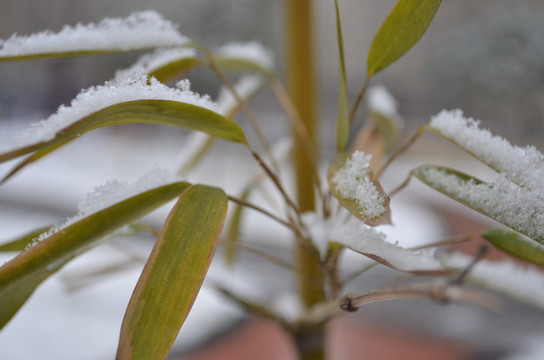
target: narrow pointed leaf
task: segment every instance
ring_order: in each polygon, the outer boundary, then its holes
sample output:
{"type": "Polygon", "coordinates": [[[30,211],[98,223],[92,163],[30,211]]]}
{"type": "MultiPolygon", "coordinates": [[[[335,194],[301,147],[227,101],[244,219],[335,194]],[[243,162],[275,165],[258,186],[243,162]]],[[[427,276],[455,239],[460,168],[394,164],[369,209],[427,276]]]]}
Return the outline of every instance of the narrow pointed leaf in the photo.
{"type": "Polygon", "coordinates": [[[91,23],[86,25],[80,24],[74,27],[65,25],[60,32],[44,31],[26,36],[20,36],[16,34],[6,40],[0,40],[0,61],[23,60],[86,55],[130,51],[151,49],[160,47],[189,46],[193,45],[190,40],[177,31],[175,24],[162,18],[158,13],[149,10],[141,12],[136,12],[125,18],[107,18],[96,24],[91,23]]]}
{"type": "Polygon", "coordinates": [[[367,64],[367,76],[370,77],[387,66],[394,62],[407,52],[422,37],[435,15],[441,3],[441,0],[399,0],[384,21],[379,29],[372,42],[368,53],[367,64]]]}
{"type": "Polygon", "coordinates": [[[66,227],[21,253],[0,267],[0,328],[5,325],[24,303],[41,282],[54,273],[72,259],[80,254],[109,234],[141,217],[170,200],[182,194],[191,185],[184,182],[177,182],[150,190],[127,199],[82,219],[66,227]]]}
{"type": "Polygon", "coordinates": [[[539,242],[544,245],[544,233],[542,220],[544,213],[542,203],[528,201],[522,204],[518,202],[516,194],[524,189],[493,183],[486,183],[471,176],[449,168],[431,165],[424,165],[412,171],[413,175],[429,186],[451,198],[539,242]]]}
{"type": "Polygon", "coordinates": [[[186,58],[177,60],[151,70],[148,74],[163,83],[168,82],[186,73],[190,70],[196,67],[201,64],[201,60],[194,58],[186,58]]]}
{"type": "Polygon", "coordinates": [[[381,186],[376,177],[369,168],[361,169],[359,173],[353,175],[350,187],[354,196],[350,197],[344,197],[338,189],[338,183],[334,181],[337,173],[347,166],[347,163],[350,159],[350,155],[344,152],[339,152],[329,167],[328,178],[329,187],[332,194],[344,208],[348,210],[353,215],[367,224],[373,226],[386,223],[390,223],[390,209],[389,204],[390,200],[381,186]],[[377,204],[373,201],[363,205],[359,200],[362,195],[356,198],[355,195],[358,187],[363,187],[376,195],[375,201],[381,203],[382,211],[376,215],[370,215],[366,213],[370,211],[375,212],[369,207],[373,207],[377,204]]]}
{"type": "Polygon", "coordinates": [[[95,112],[58,131],[53,139],[13,150],[0,154],[0,163],[35,151],[48,152],[52,147],[57,147],[75,139],[85,133],[102,127],[134,123],[142,123],[166,125],[204,132],[230,141],[247,144],[243,131],[236,123],[210,110],[187,103],[165,100],[136,100],[116,104],[95,112]]]}
{"type": "Polygon", "coordinates": [[[482,236],[496,247],[501,250],[524,261],[544,267],[544,246],[518,233],[502,229],[491,229],[482,233],[482,236]]]}
{"type": "Polygon", "coordinates": [[[335,0],[336,21],[337,29],[337,37],[339,56],[339,80],[338,103],[337,125],[336,130],[336,143],[338,151],[344,151],[348,142],[350,130],[349,117],[347,90],[347,86],[344,54],[342,30],[341,29],[341,22],[337,0],[335,0]]]}
{"type": "Polygon", "coordinates": [[[0,252],[20,252],[24,250],[28,245],[32,243],[34,239],[38,237],[41,234],[49,230],[52,226],[45,226],[47,227],[42,227],[31,231],[25,234],[14,239],[4,243],[0,245],[0,252]]]}
{"type": "MultiPolygon", "coordinates": [[[[233,207],[232,212],[227,225],[224,237],[224,241],[227,245],[225,249],[225,258],[227,265],[232,266],[234,265],[237,252],[236,246],[239,242],[240,234],[240,229],[242,222],[242,216],[244,207],[239,204],[235,204],[233,207]]],[[[246,201],[254,187],[251,183],[250,185],[245,188],[239,198],[246,201]]]]}
{"type": "Polygon", "coordinates": [[[184,192],[170,213],[135,288],[123,321],[117,355],[117,359],[161,359],[165,358],[198,293],[208,268],[219,238],[227,210],[227,197],[223,191],[219,189],[195,184],[184,192]]]}

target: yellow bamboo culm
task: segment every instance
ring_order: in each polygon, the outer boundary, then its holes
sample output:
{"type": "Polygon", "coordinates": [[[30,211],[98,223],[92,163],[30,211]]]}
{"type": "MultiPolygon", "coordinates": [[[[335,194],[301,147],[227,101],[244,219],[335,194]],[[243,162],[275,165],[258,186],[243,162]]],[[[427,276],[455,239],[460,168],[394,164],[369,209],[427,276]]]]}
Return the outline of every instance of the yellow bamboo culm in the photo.
{"type": "MultiPolygon", "coordinates": [[[[313,0],[285,0],[286,28],[286,78],[289,94],[302,122],[306,127],[312,150],[315,154],[317,148],[316,101],[315,61],[313,43],[313,0]]],[[[307,153],[303,140],[293,129],[294,145],[294,159],[298,207],[301,212],[313,211],[315,207],[314,174],[312,162],[307,153]]],[[[303,274],[300,278],[299,285],[301,298],[305,306],[309,307],[324,300],[319,284],[321,275],[319,259],[302,247],[296,249],[298,262],[303,274]]]]}

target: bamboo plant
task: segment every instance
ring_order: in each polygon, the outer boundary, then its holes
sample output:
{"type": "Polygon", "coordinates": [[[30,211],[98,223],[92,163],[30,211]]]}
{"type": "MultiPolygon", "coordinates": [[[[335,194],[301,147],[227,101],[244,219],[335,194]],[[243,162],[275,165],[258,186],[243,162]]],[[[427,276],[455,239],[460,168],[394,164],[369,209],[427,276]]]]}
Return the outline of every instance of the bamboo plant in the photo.
{"type": "MultiPolygon", "coordinates": [[[[483,251],[472,256],[406,248],[390,242],[374,226],[390,223],[390,197],[401,191],[412,177],[506,226],[475,234],[460,234],[467,241],[482,236],[501,250],[529,264],[544,266],[543,155],[533,147],[518,148],[480,128],[478,122],[457,111],[442,111],[403,146],[396,143],[400,130],[394,114],[369,103],[369,120],[361,131],[354,129],[354,120],[376,74],[401,58],[423,36],[440,5],[441,0],[399,0],[376,33],[368,51],[365,76],[351,105],[348,95],[340,10],[335,0],[339,62],[338,105],[335,139],[336,153],[325,177],[321,176],[318,139],[312,7],[312,0],[286,0],[286,88],[266,53],[258,44],[235,43],[213,51],[180,34],[175,26],[153,11],[134,14],[125,19],[106,19],[97,25],[66,27],[59,33],[44,32],[25,37],[16,35],[0,43],[0,61],[19,61],[154,49],[132,67],[118,72],[113,81],[83,91],[69,106],[59,108],[58,112],[29,130],[15,146],[0,153],[1,163],[24,157],[1,181],[16,181],[17,173],[86,133],[102,127],[139,123],[178,127],[206,134],[197,152],[188,159],[182,173],[189,174],[192,166],[213,151],[210,145],[216,138],[246,149],[262,172],[248,182],[241,194],[229,194],[219,188],[203,184],[194,184],[164,173],[147,175],[143,181],[110,189],[100,188],[96,192],[108,195],[96,202],[93,195],[80,206],[80,213],[64,223],[30,233],[1,245],[0,250],[18,253],[0,268],[0,327],[5,326],[44,281],[88,249],[110,239],[148,230],[157,240],[144,266],[121,323],[117,359],[165,359],[200,289],[218,245],[223,245],[230,261],[236,260],[236,252],[252,247],[243,243],[240,220],[246,210],[260,212],[291,232],[296,264],[288,264],[299,283],[297,295],[302,306],[298,316],[290,318],[224,287],[222,293],[252,313],[271,318],[292,334],[302,359],[325,359],[324,330],[328,320],[374,301],[404,298],[429,298],[442,303],[453,301],[466,302],[488,307],[497,299],[490,294],[496,291],[544,309],[542,289],[530,282],[542,283],[542,273],[506,263],[496,264],[483,259],[483,251]],[[399,188],[387,190],[380,184],[380,175],[425,132],[434,133],[462,148],[498,173],[497,181],[485,182],[458,170],[427,164],[412,170],[399,188]],[[248,98],[265,85],[270,87],[290,124],[296,194],[291,194],[280,173],[282,167],[260,126],[259,117],[247,103],[248,98]],[[380,265],[416,276],[414,281],[357,294],[344,294],[345,283],[369,267],[343,279],[339,273],[341,253],[352,250],[380,265]],[[219,104],[192,92],[186,80],[170,85],[195,67],[207,68],[223,82],[225,101],[219,104]],[[284,207],[278,213],[251,201],[251,195],[260,186],[262,177],[271,180],[284,207]],[[158,232],[139,221],[141,217],[173,199],[175,203],[158,232]],[[243,112],[256,134],[256,144],[250,143],[242,127],[232,119],[237,112],[243,112]],[[488,274],[506,268],[514,280],[506,284],[503,278],[488,274]],[[228,210],[231,214],[226,230],[222,230],[228,210]],[[480,289],[463,286],[467,282],[478,284],[480,289]]],[[[268,260],[273,256],[252,248],[268,260]]],[[[428,248],[449,243],[437,241],[428,248]]]]}

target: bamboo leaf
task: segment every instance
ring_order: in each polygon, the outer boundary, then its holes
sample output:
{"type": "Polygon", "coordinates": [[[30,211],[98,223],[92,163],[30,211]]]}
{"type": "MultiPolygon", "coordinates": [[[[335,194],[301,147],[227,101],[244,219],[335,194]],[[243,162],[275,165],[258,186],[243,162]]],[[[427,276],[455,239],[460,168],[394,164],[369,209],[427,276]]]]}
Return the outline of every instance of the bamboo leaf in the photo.
{"type": "Polygon", "coordinates": [[[41,234],[49,230],[52,226],[47,226],[45,227],[40,227],[14,239],[4,243],[0,245],[0,252],[21,252],[36,238],[41,234]]]}
{"type": "Polygon", "coordinates": [[[102,127],[134,123],[142,123],[168,125],[193,130],[201,131],[230,141],[247,144],[243,131],[236,123],[210,110],[190,104],[175,101],[163,100],[135,100],[116,104],[95,112],[58,131],[53,139],[13,150],[0,154],[0,163],[36,151],[49,152],[52,148],[61,146],[85,133],[102,127]]]}
{"type": "Polygon", "coordinates": [[[66,227],[21,253],[0,267],[0,328],[5,325],[24,303],[40,283],[58,270],[72,259],[83,252],[105,236],[151,211],[161,205],[183,193],[191,185],[184,182],[177,182],[150,190],[127,199],[82,219],[66,227]]]}
{"type": "Polygon", "coordinates": [[[227,197],[222,190],[196,184],[185,191],[169,215],[135,288],[123,321],[117,355],[117,359],[161,359],[165,358],[198,293],[216,247],[224,221],[227,209],[227,197]]]}
{"type": "Polygon", "coordinates": [[[8,40],[0,40],[0,61],[24,60],[100,54],[152,49],[162,47],[185,47],[196,46],[190,40],[178,32],[175,25],[167,20],[163,19],[161,15],[153,11],[135,12],[125,18],[107,18],[96,24],[79,24],[74,27],[65,25],[61,31],[56,33],[48,30],[25,36],[13,35],[8,40]]]}
{"type": "Polygon", "coordinates": [[[423,165],[412,171],[413,175],[429,186],[451,198],[523,234],[540,243],[544,244],[544,233],[538,229],[543,227],[540,221],[543,206],[529,203],[521,204],[511,203],[515,189],[484,182],[471,176],[449,168],[431,165],[423,165]]]}
{"type": "Polygon", "coordinates": [[[365,209],[361,208],[361,203],[354,197],[345,197],[340,192],[335,181],[336,174],[344,168],[350,159],[350,155],[344,152],[339,152],[329,167],[328,178],[328,182],[331,193],[345,209],[346,209],[353,215],[367,224],[373,226],[386,223],[390,223],[390,209],[389,204],[390,200],[381,186],[373,172],[369,168],[363,169],[357,174],[353,174],[352,185],[354,188],[352,192],[356,192],[356,189],[360,182],[366,182],[366,188],[373,187],[377,195],[383,202],[383,212],[376,216],[369,216],[365,214],[365,209]]]}
{"type": "Polygon", "coordinates": [[[482,236],[496,247],[501,250],[524,261],[544,267],[544,247],[536,242],[518,233],[502,229],[491,229],[482,233],[482,236]]]}
{"type": "Polygon", "coordinates": [[[367,76],[370,77],[387,66],[394,62],[407,52],[422,37],[435,15],[441,3],[441,0],[399,0],[384,21],[379,29],[372,42],[368,53],[367,62],[367,76]]]}
{"type": "MultiPolygon", "coordinates": [[[[225,258],[227,265],[232,267],[235,263],[236,249],[236,245],[239,241],[240,233],[240,229],[242,222],[242,215],[244,207],[237,203],[234,206],[233,210],[228,222],[228,225],[225,232],[224,240],[227,245],[225,249],[225,258]]],[[[246,201],[254,187],[252,183],[245,188],[239,198],[246,201]]]]}
{"type": "Polygon", "coordinates": [[[154,77],[161,82],[165,83],[174,79],[184,74],[195,67],[201,64],[200,60],[196,58],[184,58],[174,61],[151,70],[147,73],[150,77],[154,77]]]}
{"type": "Polygon", "coordinates": [[[341,22],[337,0],[335,0],[336,21],[337,29],[337,37],[339,56],[339,80],[338,103],[337,125],[336,130],[336,143],[338,151],[344,151],[348,142],[350,130],[349,117],[346,74],[342,32],[341,27],[341,22]]]}

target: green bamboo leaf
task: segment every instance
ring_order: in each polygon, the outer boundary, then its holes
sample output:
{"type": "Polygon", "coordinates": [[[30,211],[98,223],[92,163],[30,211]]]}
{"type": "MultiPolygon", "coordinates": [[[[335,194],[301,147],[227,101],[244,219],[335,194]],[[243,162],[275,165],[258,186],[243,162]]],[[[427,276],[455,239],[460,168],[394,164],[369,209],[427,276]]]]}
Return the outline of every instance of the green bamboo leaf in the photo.
{"type": "Polygon", "coordinates": [[[23,147],[0,154],[0,163],[36,151],[50,152],[51,148],[61,146],[85,133],[102,127],[134,123],[143,123],[167,125],[204,132],[230,141],[247,144],[243,130],[234,122],[210,110],[190,104],[175,101],[163,100],[135,100],[116,104],[97,111],[60,130],[52,140],[23,147]]]}
{"type": "Polygon", "coordinates": [[[338,103],[338,109],[336,133],[336,143],[338,151],[344,151],[348,142],[350,130],[349,117],[346,74],[342,32],[341,27],[341,22],[337,0],[335,0],[336,21],[337,29],[337,37],[339,56],[339,80],[338,103]]]}
{"type": "Polygon", "coordinates": [[[372,42],[368,53],[367,62],[367,76],[370,77],[387,66],[394,62],[407,52],[422,37],[435,15],[441,3],[441,0],[399,0],[384,21],[379,29],[372,42]]]}
{"type": "Polygon", "coordinates": [[[183,58],[169,63],[156,68],[148,72],[149,77],[154,77],[161,82],[165,83],[174,79],[184,74],[190,70],[202,64],[202,61],[196,58],[183,58]]]}
{"type": "Polygon", "coordinates": [[[200,185],[194,185],[185,191],[169,215],[135,288],[123,321],[117,355],[117,359],[161,359],[165,358],[198,293],[208,268],[219,238],[227,210],[227,197],[221,189],[200,185]]]}
{"type": "MultiPolygon", "coordinates": [[[[234,206],[225,231],[224,240],[226,244],[225,252],[225,256],[226,264],[232,267],[235,262],[235,258],[237,253],[236,244],[238,244],[240,236],[240,229],[242,222],[242,215],[244,208],[241,204],[236,203],[234,206]]],[[[250,183],[242,192],[239,198],[243,200],[247,200],[250,194],[254,188],[254,184],[250,183]]]]}
{"type": "Polygon", "coordinates": [[[75,257],[93,245],[99,240],[116,230],[148,213],[163,204],[182,194],[191,185],[185,182],[177,182],[150,190],[127,199],[82,219],[66,227],[21,253],[0,267],[0,329],[4,326],[19,309],[38,286],[43,281],[75,257]]]}
{"type": "Polygon", "coordinates": [[[425,165],[412,170],[412,174],[429,186],[451,198],[523,234],[540,243],[544,244],[544,234],[537,229],[541,226],[538,219],[541,212],[542,214],[542,208],[533,208],[531,204],[526,204],[527,208],[520,207],[520,204],[510,204],[511,198],[511,194],[507,193],[507,188],[496,189],[493,184],[489,184],[471,176],[449,168],[431,165],[425,165]]]}
{"type": "Polygon", "coordinates": [[[357,187],[355,182],[364,181],[361,179],[365,179],[374,186],[378,195],[383,201],[383,212],[377,216],[372,216],[372,217],[365,215],[360,203],[357,199],[342,196],[338,190],[334,179],[336,175],[346,164],[350,158],[350,154],[343,152],[339,152],[334,159],[329,168],[328,175],[328,182],[331,194],[337,199],[341,206],[348,210],[353,215],[367,224],[373,226],[386,223],[390,223],[390,209],[389,204],[390,200],[381,186],[373,172],[369,168],[362,170],[365,172],[355,175],[359,179],[353,178],[354,186],[357,187]]]}
{"type": "Polygon", "coordinates": [[[38,237],[41,234],[49,230],[52,226],[45,226],[31,231],[23,235],[11,240],[4,243],[0,245],[0,252],[20,252],[24,250],[28,245],[32,243],[34,239],[38,237]]]}
{"type": "Polygon", "coordinates": [[[482,233],[482,236],[496,247],[501,250],[524,261],[544,267],[544,246],[539,244],[531,239],[517,233],[503,229],[491,229],[482,233]]]}

